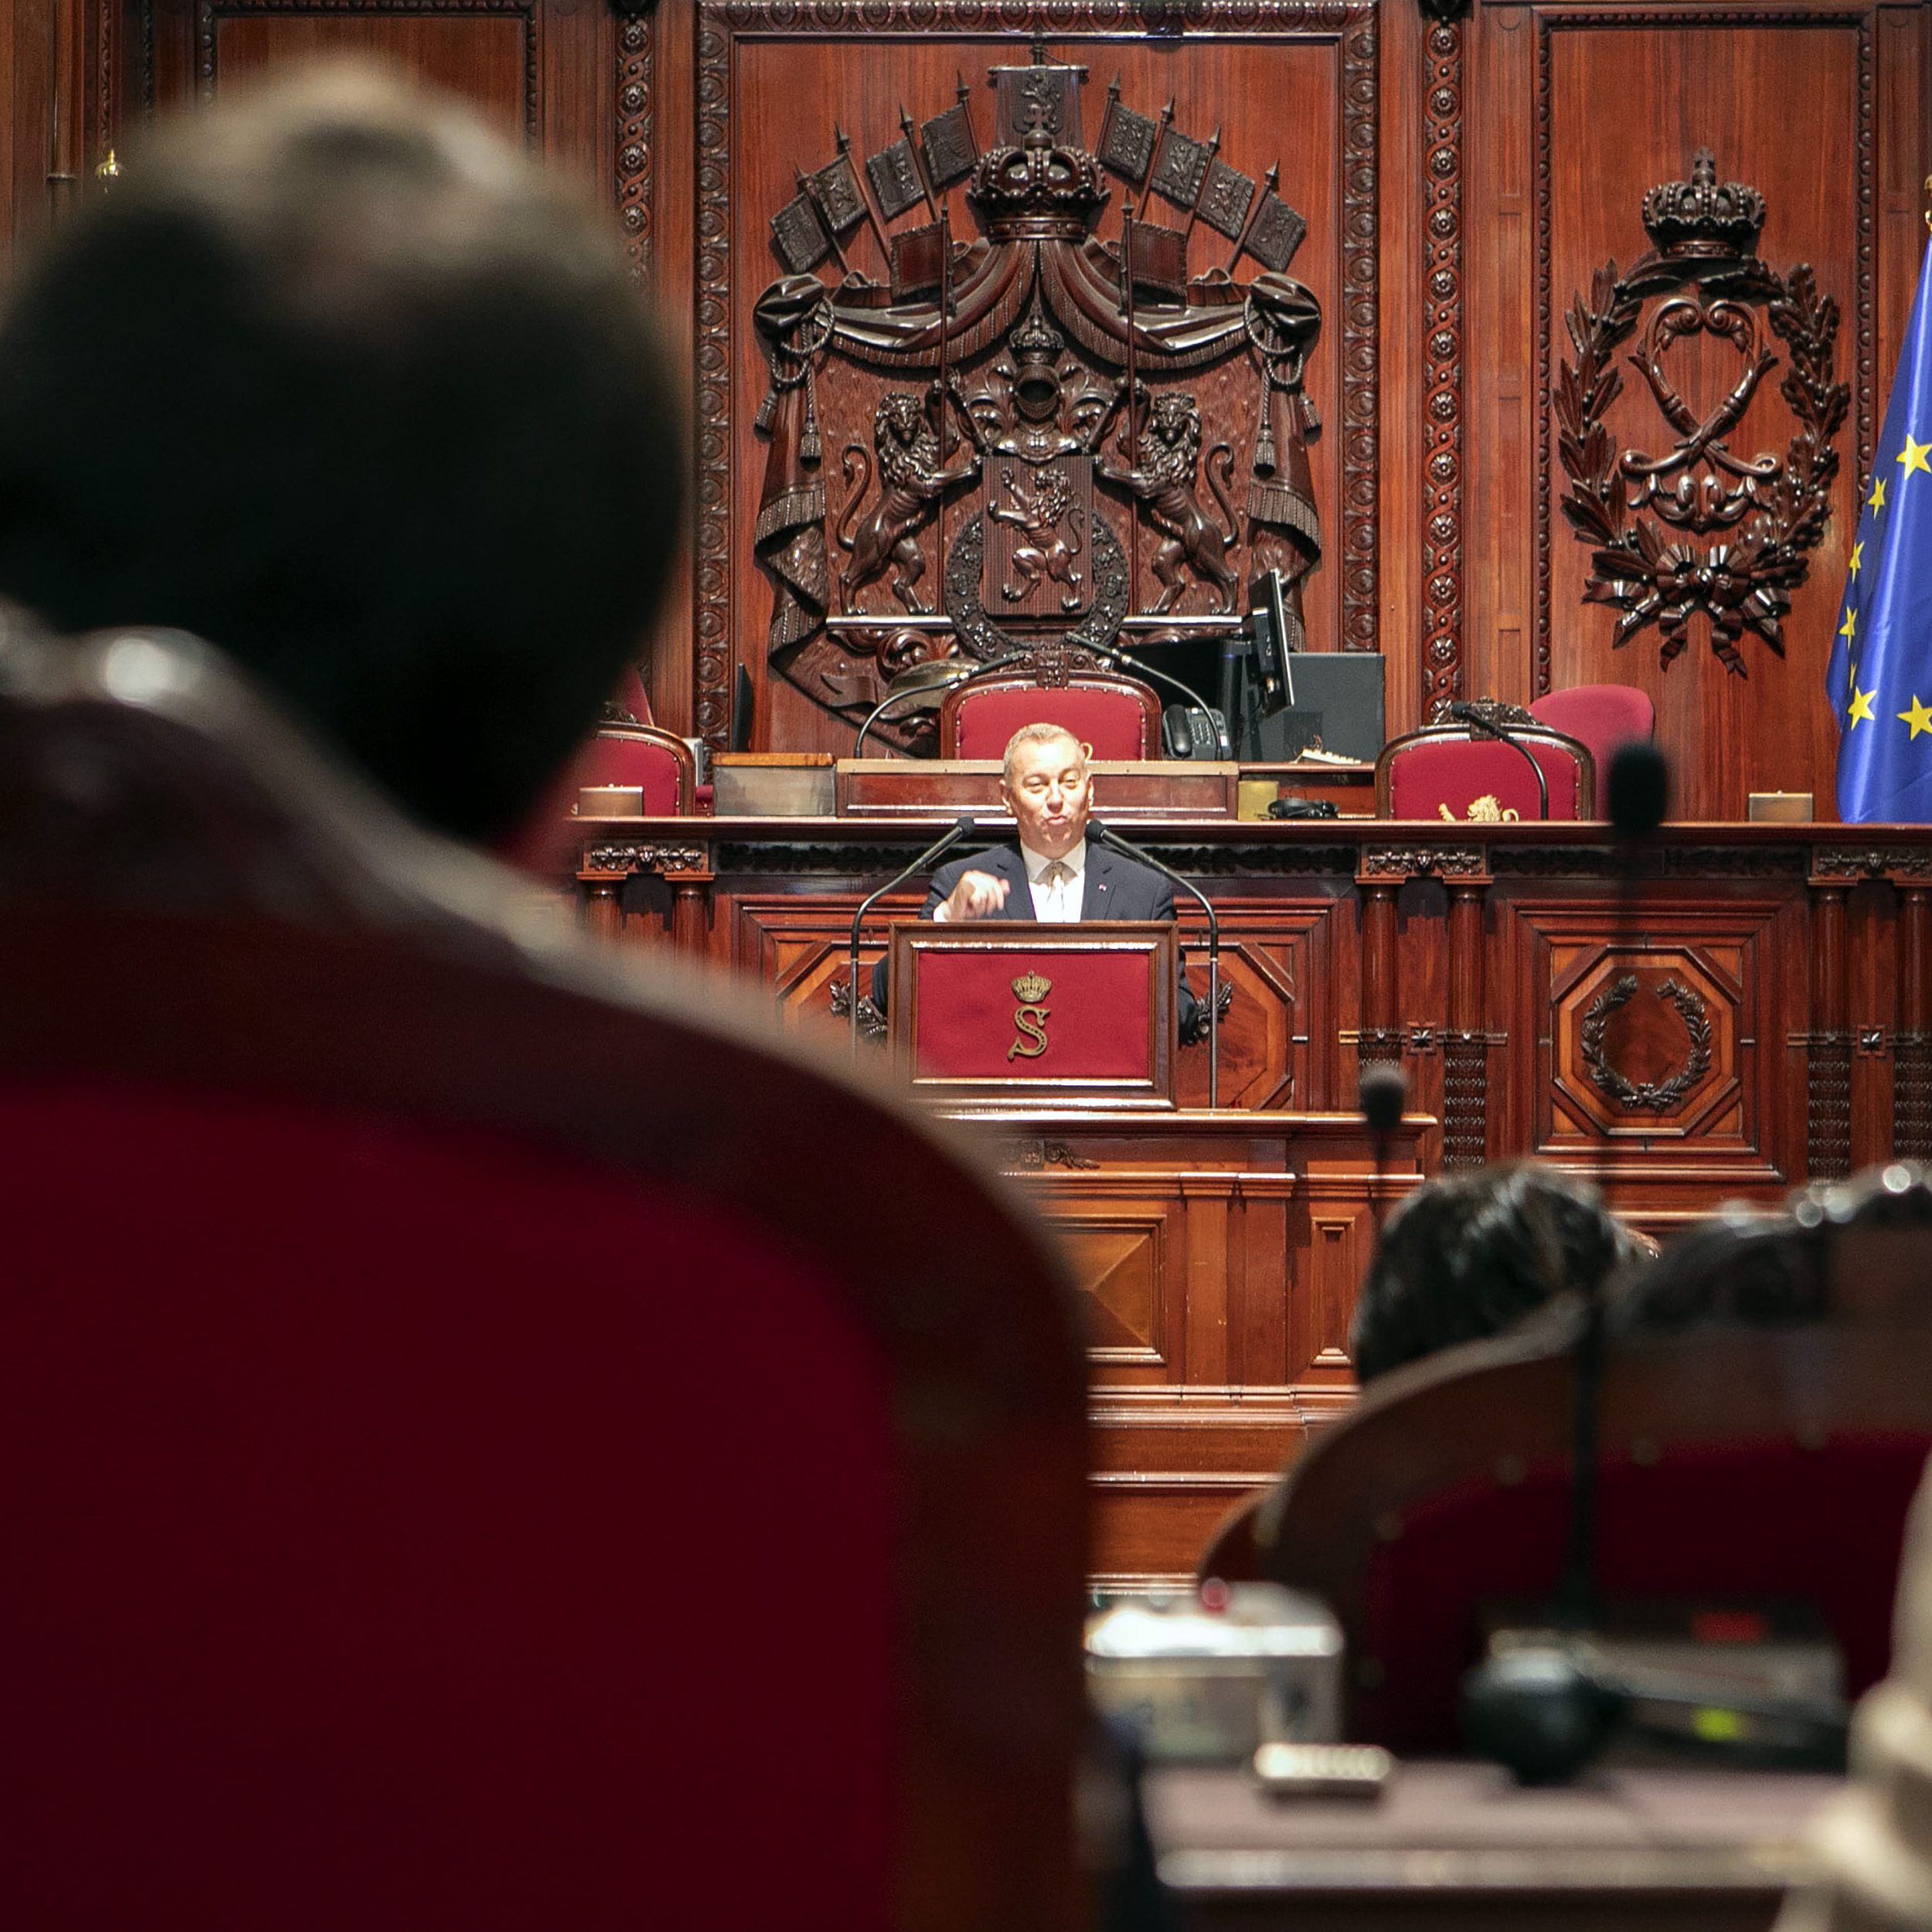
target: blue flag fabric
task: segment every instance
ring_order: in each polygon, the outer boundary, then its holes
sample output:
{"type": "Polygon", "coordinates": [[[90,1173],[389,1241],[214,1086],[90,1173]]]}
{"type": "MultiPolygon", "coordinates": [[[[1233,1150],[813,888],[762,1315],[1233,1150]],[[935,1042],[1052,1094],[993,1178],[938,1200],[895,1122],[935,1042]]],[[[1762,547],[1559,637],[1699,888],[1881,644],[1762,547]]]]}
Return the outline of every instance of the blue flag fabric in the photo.
{"type": "Polygon", "coordinates": [[[1841,732],[1835,784],[1839,815],[1845,821],[1932,822],[1932,250],[1927,251],[1856,532],[1825,682],[1841,732]]]}

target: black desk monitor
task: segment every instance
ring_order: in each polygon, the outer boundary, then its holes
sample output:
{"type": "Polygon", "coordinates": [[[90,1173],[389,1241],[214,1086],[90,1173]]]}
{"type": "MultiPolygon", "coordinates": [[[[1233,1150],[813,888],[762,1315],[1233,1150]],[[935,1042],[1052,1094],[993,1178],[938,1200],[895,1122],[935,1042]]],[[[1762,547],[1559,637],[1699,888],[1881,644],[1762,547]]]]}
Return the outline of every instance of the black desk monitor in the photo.
{"type": "Polygon", "coordinates": [[[1321,651],[1290,653],[1284,662],[1284,680],[1291,693],[1288,708],[1250,723],[1236,752],[1250,763],[1291,761],[1319,739],[1318,748],[1334,755],[1372,763],[1384,743],[1384,662],[1379,653],[1321,651]]]}

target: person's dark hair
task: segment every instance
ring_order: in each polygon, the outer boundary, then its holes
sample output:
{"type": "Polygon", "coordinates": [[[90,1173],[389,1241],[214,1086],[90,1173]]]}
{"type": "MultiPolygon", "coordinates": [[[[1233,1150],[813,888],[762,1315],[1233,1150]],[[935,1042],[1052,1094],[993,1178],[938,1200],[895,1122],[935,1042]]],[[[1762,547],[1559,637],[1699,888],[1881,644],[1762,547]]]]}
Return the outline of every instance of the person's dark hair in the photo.
{"type": "Polygon", "coordinates": [[[1823,1243],[1786,1217],[1730,1214],[1696,1225],[1670,1242],[1656,1263],[1617,1282],[1607,1303],[1613,1333],[1634,1339],[1662,1338],[1706,1323],[1773,1328],[1821,1321],[1828,1315],[1823,1243]]]}
{"type": "Polygon", "coordinates": [[[1362,1383],[1455,1344],[1495,1335],[1569,1289],[1592,1291],[1639,1253],[1639,1245],[1604,1208],[1594,1188],[1526,1161],[1424,1182],[1389,1214],[1359,1294],[1351,1330],[1351,1352],[1362,1383]]]}
{"type": "Polygon", "coordinates": [[[472,839],[501,835],[525,815],[641,647],[679,526],[682,464],[668,379],[614,234],[464,110],[362,70],[336,69],[226,102],[163,132],[109,195],[62,229],[12,291],[0,321],[0,590],[69,632],[132,624],[184,628],[223,648],[424,819],[472,839]]]}

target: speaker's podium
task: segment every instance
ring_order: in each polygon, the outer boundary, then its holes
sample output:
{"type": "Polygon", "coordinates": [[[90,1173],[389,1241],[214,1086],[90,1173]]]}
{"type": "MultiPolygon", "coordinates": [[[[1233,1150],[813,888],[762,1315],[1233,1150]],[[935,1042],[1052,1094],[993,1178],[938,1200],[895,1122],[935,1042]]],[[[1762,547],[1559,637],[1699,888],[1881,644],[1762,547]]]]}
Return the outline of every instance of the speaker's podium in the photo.
{"type": "Polygon", "coordinates": [[[1086,921],[1064,925],[1002,920],[900,923],[892,931],[888,1002],[894,1064],[900,1077],[917,1094],[951,1112],[967,1109],[1172,1113],[1177,1038],[1177,935],[1172,922],[1086,921]]]}

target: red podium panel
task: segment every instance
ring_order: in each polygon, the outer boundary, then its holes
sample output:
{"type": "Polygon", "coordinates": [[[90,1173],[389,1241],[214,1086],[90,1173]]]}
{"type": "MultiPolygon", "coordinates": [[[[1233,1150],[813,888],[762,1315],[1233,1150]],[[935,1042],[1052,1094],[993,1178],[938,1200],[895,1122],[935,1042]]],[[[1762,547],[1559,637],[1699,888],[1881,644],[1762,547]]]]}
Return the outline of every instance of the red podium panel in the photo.
{"type": "Polygon", "coordinates": [[[894,1062],[902,1077],[923,1095],[951,1105],[1172,1109],[1176,1036],[1176,935],[1172,923],[1096,921],[1060,926],[995,920],[942,924],[921,920],[893,927],[889,996],[894,1062]]]}

